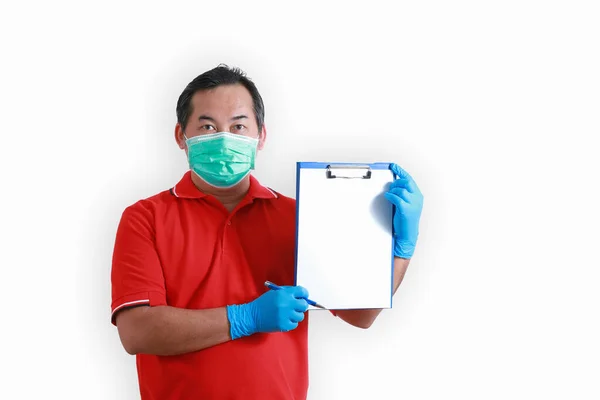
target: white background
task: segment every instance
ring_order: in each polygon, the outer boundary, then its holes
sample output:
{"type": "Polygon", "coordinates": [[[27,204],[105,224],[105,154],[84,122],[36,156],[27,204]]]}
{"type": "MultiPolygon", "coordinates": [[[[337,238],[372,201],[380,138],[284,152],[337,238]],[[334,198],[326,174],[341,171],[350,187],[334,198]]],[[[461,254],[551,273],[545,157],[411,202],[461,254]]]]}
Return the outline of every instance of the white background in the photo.
{"type": "Polygon", "coordinates": [[[110,269],[113,240],[120,214],[127,205],[172,186],[186,169],[185,157],[173,139],[176,99],[190,79],[222,62],[244,68],[264,96],[269,137],[257,163],[259,180],[293,197],[295,161],[395,161],[411,173],[426,196],[417,251],[394,303],[369,330],[358,330],[323,312],[310,314],[310,399],[383,398],[424,399],[600,399],[600,355],[598,229],[598,136],[600,132],[600,15],[596,1],[513,1],[479,1],[361,2],[174,2],[160,7],[152,2],[3,2],[0,8],[0,89],[2,205],[0,209],[2,285],[2,338],[0,399],[138,399],[134,358],[126,354],[110,321],[110,269]]]}

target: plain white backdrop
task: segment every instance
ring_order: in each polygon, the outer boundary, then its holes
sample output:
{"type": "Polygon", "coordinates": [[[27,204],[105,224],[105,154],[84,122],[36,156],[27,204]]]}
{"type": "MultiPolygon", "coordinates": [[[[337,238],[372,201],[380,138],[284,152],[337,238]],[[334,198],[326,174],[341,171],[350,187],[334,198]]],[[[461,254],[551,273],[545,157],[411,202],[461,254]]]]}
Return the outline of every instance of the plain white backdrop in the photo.
{"type": "Polygon", "coordinates": [[[110,321],[110,269],[114,236],[122,210],[131,203],[171,187],[188,168],[173,138],[176,99],[190,79],[222,62],[243,68],[258,86],[266,105],[267,145],[258,158],[256,177],[284,194],[295,196],[295,161],[395,161],[411,173],[425,196],[418,249],[390,310],[385,311],[370,330],[358,330],[323,312],[311,312],[309,337],[310,375],[309,399],[600,399],[600,297],[598,156],[600,127],[600,12],[596,1],[462,1],[406,2],[173,2],[160,6],[155,2],[3,2],[0,8],[1,67],[0,92],[2,204],[0,210],[2,285],[2,338],[0,399],[139,399],[134,357],[126,354],[110,321]]]}

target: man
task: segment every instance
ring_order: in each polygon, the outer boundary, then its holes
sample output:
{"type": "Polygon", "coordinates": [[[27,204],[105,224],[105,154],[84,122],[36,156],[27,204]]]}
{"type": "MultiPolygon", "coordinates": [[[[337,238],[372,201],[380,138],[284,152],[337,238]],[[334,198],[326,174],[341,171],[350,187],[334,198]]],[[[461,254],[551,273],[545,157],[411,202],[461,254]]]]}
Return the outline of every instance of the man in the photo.
{"type": "MultiPolygon", "coordinates": [[[[291,286],[294,281],[295,201],[261,185],[251,174],[257,152],[263,148],[267,136],[263,102],[254,84],[240,70],[221,65],[195,78],[185,89],[178,100],[175,139],[179,147],[186,152],[190,168],[175,187],[126,207],[117,230],[112,267],[112,321],[127,352],[136,355],[140,392],[143,400],[207,399],[305,399],[308,387],[307,338],[308,319],[306,298],[310,295],[305,288],[291,286]],[[286,286],[280,290],[265,290],[266,279],[286,286]]],[[[400,284],[415,248],[423,196],[410,176],[394,163],[391,168],[398,176],[384,196],[396,206],[393,220],[395,240],[394,293],[400,284]]],[[[357,327],[368,328],[381,310],[332,310],[338,317],[357,327]]]]}

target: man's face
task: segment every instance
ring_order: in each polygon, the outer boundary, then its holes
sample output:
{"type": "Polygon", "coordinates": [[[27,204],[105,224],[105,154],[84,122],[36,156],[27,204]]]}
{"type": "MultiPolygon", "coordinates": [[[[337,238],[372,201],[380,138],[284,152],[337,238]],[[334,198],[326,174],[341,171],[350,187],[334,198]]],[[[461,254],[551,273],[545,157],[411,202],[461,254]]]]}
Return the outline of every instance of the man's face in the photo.
{"type": "Polygon", "coordinates": [[[199,135],[211,134],[219,132],[229,132],[259,139],[258,150],[263,148],[267,130],[263,127],[259,132],[253,109],[252,97],[246,88],[240,84],[219,86],[213,89],[198,91],[192,98],[192,113],[189,118],[185,133],[177,123],[175,134],[180,149],[186,149],[184,132],[188,139],[199,135]]]}

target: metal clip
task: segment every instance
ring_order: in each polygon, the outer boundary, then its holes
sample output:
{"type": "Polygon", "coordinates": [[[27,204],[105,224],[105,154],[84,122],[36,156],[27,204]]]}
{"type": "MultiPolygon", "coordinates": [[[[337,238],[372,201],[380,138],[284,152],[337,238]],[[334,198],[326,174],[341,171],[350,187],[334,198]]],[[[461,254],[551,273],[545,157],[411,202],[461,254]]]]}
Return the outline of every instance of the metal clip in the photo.
{"type": "Polygon", "coordinates": [[[339,165],[328,165],[326,169],[326,173],[327,179],[335,179],[339,178],[344,179],[371,179],[371,168],[367,165],[339,165]],[[335,170],[335,174],[334,174],[332,170],[335,170]]]}

